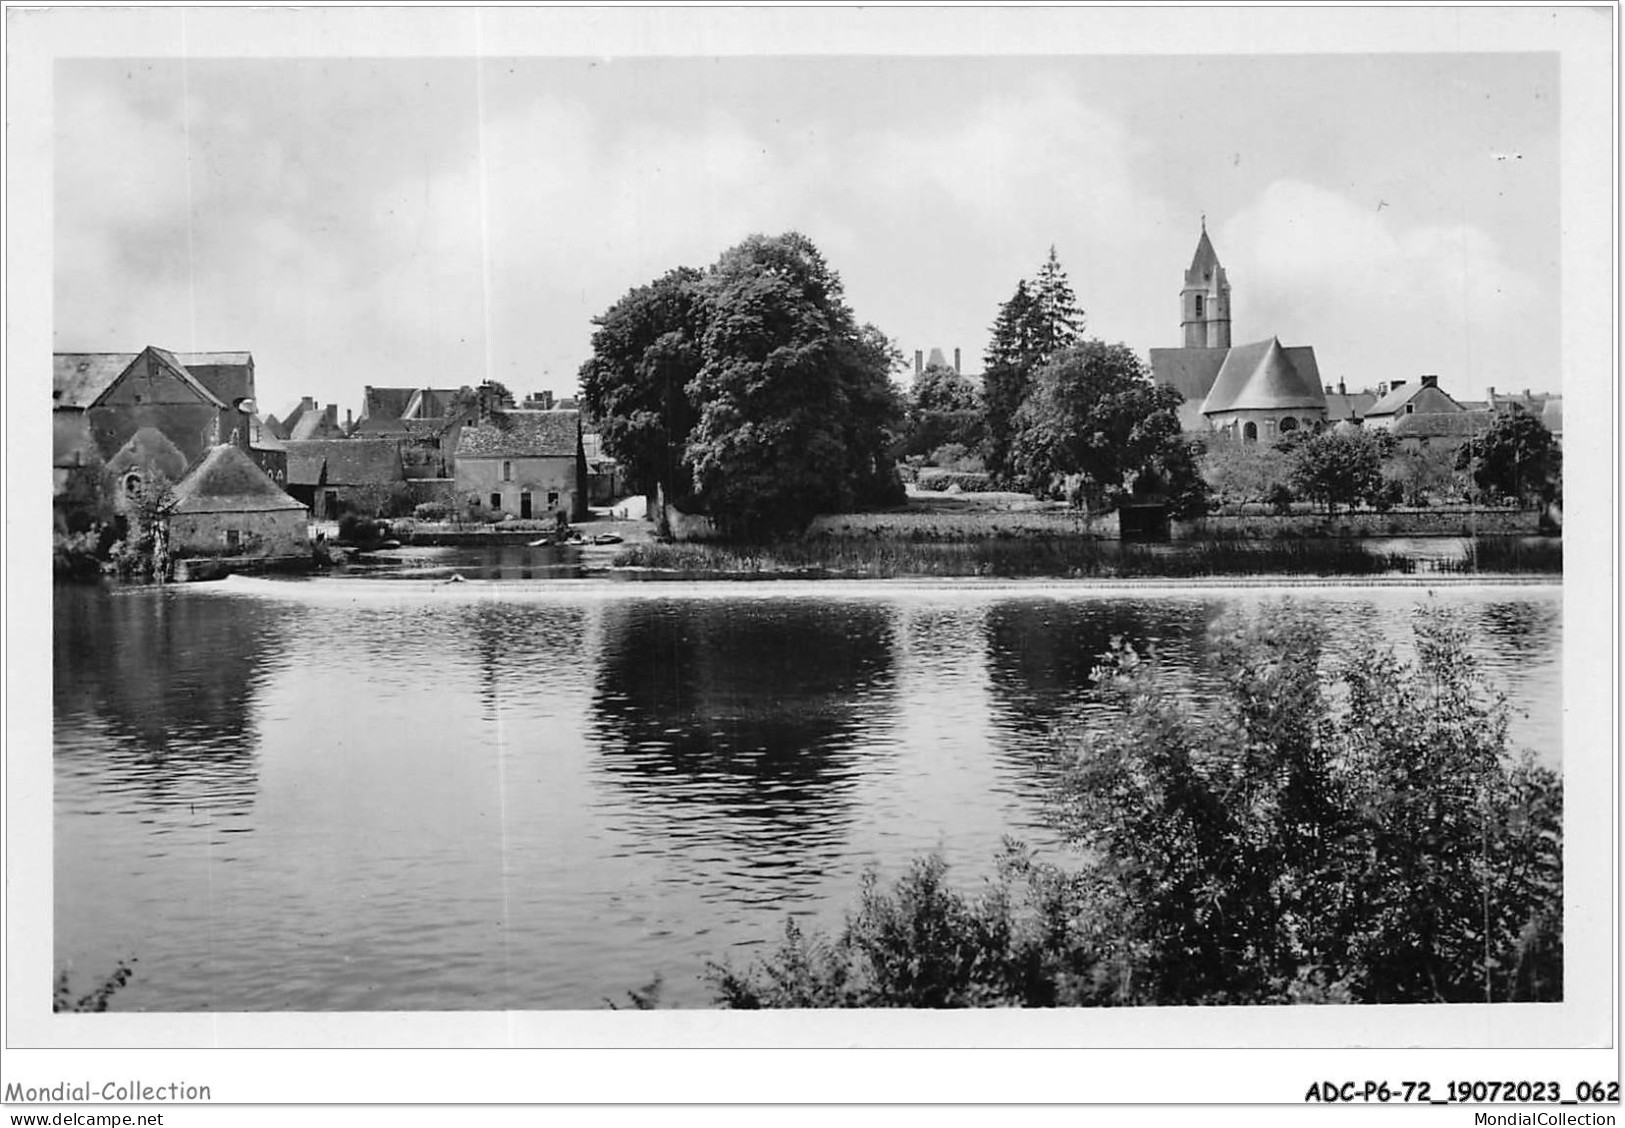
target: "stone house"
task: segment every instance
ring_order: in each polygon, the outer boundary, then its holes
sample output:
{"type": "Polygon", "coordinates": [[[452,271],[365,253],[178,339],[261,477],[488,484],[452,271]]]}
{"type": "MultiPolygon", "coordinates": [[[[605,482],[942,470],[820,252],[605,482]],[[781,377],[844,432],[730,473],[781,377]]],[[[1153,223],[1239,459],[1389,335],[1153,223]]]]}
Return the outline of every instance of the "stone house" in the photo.
{"type": "Polygon", "coordinates": [[[586,519],[588,508],[588,474],[579,412],[572,410],[483,410],[477,420],[462,427],[455,451],[455,480],[459,501],[478,512],[512,515],[524,519],[550,519],[561,513],[571,521],[586,519]]]}
{"type": "Polygon", "coordinates": [[[1328,421],[1328,406],[1312,346],[1283,346],[1277,337],[1233,347],[1231,340],[1231,287],[1204,227],[1192,263],[1186,271],[1180,297],[1184,347],[1150,349],[1153,382],[1179,390],[1186,400],[1177,412],[1182,426],[1187,432],[1220,431],[1245,442],[1270,441],[1301,428],[1318,428],[1328,421]]]}
{"type": "MultiPolygon", "coordinates": [[[[53,472],[55,495],[62,498],[73,482],[78,495],[104,487],[105,463],[120,457],[120,474],[126,474],[156,449],[155,436],[163,437],[165,475],[174,479],[171,451],[177,452],[182,470],[220,443],[236,443],[277,482],[285,477],[285,453],[256,415],[253,356],[246,352],[210,353],[176,353],[150,346],[137,353],[60,353],[53,355],[53,472]]],[[[110,498],[117,504],[121,493],[115,490],[110,498]]]]}
{"type": "Polygon", "coordinates": [[[308,507],[317,519],[336,519],[346,511],[374,515],[387,505],[392,497],[407,490],[399,443],[393,439],[354,439],[288,440],[288,493],[308,507]]]}
{"type": "Polygon", "coordinates": [[[268,559],[303,557],[309,553],[308,512],[304,505],[281,490],[240,447],[224,443],[210,449],[175,488],[175,505],[169,516],[169,542],[172,555],[211,555],[268,559]]]}

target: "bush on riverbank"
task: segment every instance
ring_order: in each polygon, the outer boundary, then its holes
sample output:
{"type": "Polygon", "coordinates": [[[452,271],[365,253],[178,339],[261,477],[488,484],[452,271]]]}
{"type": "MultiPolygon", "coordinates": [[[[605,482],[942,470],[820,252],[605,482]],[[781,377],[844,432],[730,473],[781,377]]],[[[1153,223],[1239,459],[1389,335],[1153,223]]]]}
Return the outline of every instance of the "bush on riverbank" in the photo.
{"type": "Polygon", "coordinates": [[[1327,670],[1324,629],[1309,611],[1281,603],[1243,625],[1223,622],[1212,632],[1207,660],[1224,693],[1195,701],[1155,658],[1121,644],[1101,659],[1091,695],[1104,714],[1061,742],[1057,817],[1081,862],[1075,873],[1027,861],[1020,888],[1040,891],[1018,912],[1006,869],[976,898],[946,888],[941,860],[920,862],[886,894],[867,882],[859,906],[834,940],[789,930],[781,948],[742,971],[711,969],[717,1003],[733,1007],[801,1006],[1132,1005],[1554,1001],[1562,999],[1562,780],[1508,747],[1508,707],[1479,674],[1460,624],[1438,613],[1418,612],[1414,662],[1368,642],[1327,670]]]}

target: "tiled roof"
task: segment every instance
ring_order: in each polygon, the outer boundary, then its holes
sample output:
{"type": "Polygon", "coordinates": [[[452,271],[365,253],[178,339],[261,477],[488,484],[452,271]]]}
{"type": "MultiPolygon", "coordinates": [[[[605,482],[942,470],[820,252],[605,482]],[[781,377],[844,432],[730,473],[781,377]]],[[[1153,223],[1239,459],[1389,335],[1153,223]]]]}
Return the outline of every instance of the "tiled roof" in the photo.
{"type": "Polygon", "coordinates": [[[449,414],[453,399],[461,389],[435,388],[417,389],[413,396],[402,411],[403,417],[418,419],[431,419],[444,417],[449,414]]]}
{"type": "Polygon", "coordinates": [[[189,372],[219,400],[230,407],[239,399],[252,397],[255,393],[251,354],[244,352],[215,352],[211,353],[181,353],[176,355],[189,372]]]}
{"type": "Polygon", "coordinates": [[[1325,393],[1327,409],[1327,419],[1332,422],[1348,419],[1355,420],[1363,419],[1377,399],[1375,393],[1367,391],[1352,393],[1325,393]]]}
{"type": "Polygon", "coordinates": [[[363,419],[399,419],[417,390],[412,388],[395,388],[367,386],[364,391],[361,415],[363,419]]]}
{"type": "Polygon", "coordinates": [[[574,457],[578,451],[579,412],[571,410],[533,411],[514,410],[493,413],[489,421],[463,426],[456,450],[457,457],[574,457]]]}
{"type": "Polygon", "coordinates": [[[1407,381],[1400,386],[1392,389],[1378,400],[1367,412],[1368,417],[1400,414],[1406,405],[1426,391],[1432,390],[1437,395],[1428,397],[1437,405],[1443,403],[1445,407],[1436,406],[1423,414],[1442,414],[1461,410],[1461,405],[1435,384],[1426,384],[1419,381],[1407,381]]]}
{"type": "Polygon", "coordinates": [[[1154,348],[1149,351],[1154,383],[1175,388],[1184,395],[1187,403],[1201,404],[1211,389],[1229,350],[1222,348],[1154,348]]]}
{"type": "Polygon", "coordinates": [[[268,421],[255,416],[250,439],[250,444],[253,449],[269,451],[286,451],[286,446],[273,428],[268,425],[268,421]]]}
{"type": "Polygon", "coordinates": [[[398,444],[393,440],[359,439],[322,439],[318,440],[290,440],[286,443],[289,484],[315,485],[324,483],[330,485],[370,485],[394,483],[404,479],[398,444]]]}
{"type": "Polygon", "coordinates": [[[1394,435],[1405,438],[1463,437],[1481,433],[1487,429],[1493,416],[1487,412],[1420,412],[1398,416],[1391,429],[1394,435]]]}
{"type": "Polygon", "coordinates": [[[287,437],[286,429],[274,414],[265,416],[263,423],[264,432],[280,440],[287,437]]]}
{"type": "Polygon", "coordinates": [[[289,439],[302,441],[339,438],[342,432],[338,425],[336,415],[336,405],[318,406],[311,410],[299,409],[288,417],[285,425],[289,439]]]}
{"type": "Polygon", "coordinates": [[[1305,346],[1283,349],[1277,338],[1231,348],[1203,405],[1204,414],[1210,415],[1225,411],[1294,408],[1325,408],[1325,401],[1312,348],[1305,346]]]}
{"type": "Polygon", "coordinates": [[[53,396],[55,406],[66,408],[88,408],[136,358],[136,353],[58,353],[53,355],[53,396]]]}
{"type": "MultiPolygon", "coordinates": [[[[63,407],[89,407],[140,354],[133,352],[113,353],[58,353],[53,356],[53,388],[55,405],[63,407]]],[[[247,374],[252,355],[246,352],[175,353],[154,348],[155,352],[224,406],[253,391],[247,374]],[[246,391],[233,391],[239,381],[246,391]]]]}
{"type": "Polygon", "coordinates": [[[301,510],[306,507],[285,493],[236,446],[221,445],[211,448],[177,486],[175,513],[190,513],[301,510]]]}
{"type": "Polygon", "coordinates": [[[189,463],[184,453],[161,431],[154,427],[142,427],[106,462],[106,472],[116,476],[134,468],[152,468],[161,472],[173,482],[179,482],[185,474],[189,463]]]}
{"type": "Polygon", "coordinates": [[[224,401],[194,376],[175,353],[153,346],[148,346],[147,350],[160,358],[173,369],[179,378],[201,398],[218,406],[225,407],[229,406],[229,401],[224,401]]]}

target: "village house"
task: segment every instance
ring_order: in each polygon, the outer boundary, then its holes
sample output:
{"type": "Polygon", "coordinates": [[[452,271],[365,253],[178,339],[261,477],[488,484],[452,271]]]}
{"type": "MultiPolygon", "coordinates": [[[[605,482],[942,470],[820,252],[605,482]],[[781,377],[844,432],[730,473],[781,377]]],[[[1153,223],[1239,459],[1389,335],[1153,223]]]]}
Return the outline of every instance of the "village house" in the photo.
{"type": "MultiPolygon", "coordinates": [[[[122,483],[148,465],[160,468],[168,479],[177,480],[176,459],[182,472],[216,444],[237,444],[276,483],[286,477],[285,451],[257,415],[253,357],[247,352],[176,353],[150,346],[137,353],[58,353],[53,356],[53,467],[56,496],[62,497],[76,479],[79,494],[111,487],[107,465],[117,459],[117,477],[122,483]]],[[[126,495],[123,487],[110,490],[116,508],[126,495]]]]}
{"type": "Polygon", "coordinates": [[[338,439],[287,440],[289,494],[309,507],[314,518],[332,521],[347,512],[375,515],[389,507],[393,499],[406,496],[407,487],[399,443],[393,439],[338,439]]]}
{"type": "Polygon", "coordinates": [[[1366,429],[1391,433],[1406,448],[1439,447],[1445,449],[1456,449],[1472,437],[1486,431],[1493,417],[1488,411],[1470,411],[1439,387],[1437,375],[1422,375],[1418,381],[1398,380],[1379,386],[1380,397],[1366,413],[1363,424],[1366,429]]]}
{"type": "Polygon", "coordinates": [[[175,502],[168,519],[170,552],[175,556],[206,555],[267,559],[298,558],[309,556],[307,507],[284,492],[238,445],[216,445],[195,465],[174,490],[175,502]]]}
{"type": "Polygon", "coordinates": [[[560,514],[572,521],[585,519],[588,508],[587,466],[579,412],[571,410],[505,410],[483,407],[477,420],[462,427],[455,453],[455,475],[458,497],[472,510],[529,519],[550,519],[560,514]]]}
{"type": "Polygon", "coordinates": [[[1188,432],[1217,431],[1246,442],[1270,441],[1301,428],[1315,429],[1328,421],[1328,406],[1312,346],[1283,346],[1277,338],[1231,347],[1231,287],[1206,231],[1204,222],[1195,255],[1186,273],[1180,299],[1184,347],[1150,349],[1153,382],[1179,390],[1186,400],[1178,412],[1182,427],[1188,432]]]}

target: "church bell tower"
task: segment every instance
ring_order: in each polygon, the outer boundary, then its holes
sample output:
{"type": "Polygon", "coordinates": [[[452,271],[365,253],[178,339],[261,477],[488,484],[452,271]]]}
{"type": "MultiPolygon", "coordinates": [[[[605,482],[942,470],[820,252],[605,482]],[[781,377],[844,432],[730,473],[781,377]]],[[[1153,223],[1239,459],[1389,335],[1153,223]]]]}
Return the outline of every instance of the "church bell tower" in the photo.
{"type": "Polygon", "coordinates": [[[1230,348],[1231,342],[1230,286],[1206,231],[1204,216],[1200,239],[1190,267],[1186,272],[1181,297],[1183,338],[1185,348],[1230,348]]]}

